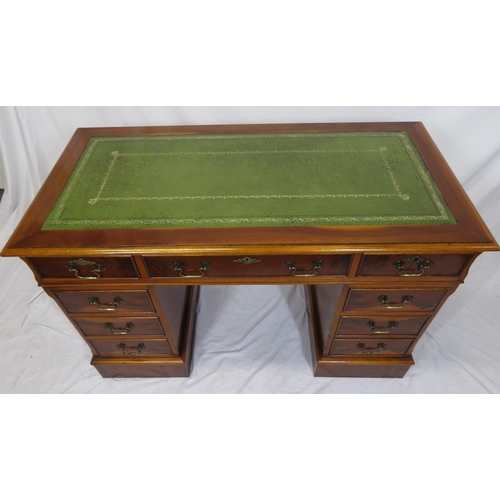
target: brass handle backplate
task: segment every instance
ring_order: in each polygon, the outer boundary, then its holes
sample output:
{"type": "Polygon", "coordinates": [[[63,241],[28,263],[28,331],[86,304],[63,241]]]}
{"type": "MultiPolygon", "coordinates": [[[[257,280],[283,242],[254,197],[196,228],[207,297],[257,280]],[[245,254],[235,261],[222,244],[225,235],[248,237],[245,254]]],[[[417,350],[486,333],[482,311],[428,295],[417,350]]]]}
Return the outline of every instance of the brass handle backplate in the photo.
{"type": "Polygon", "coordinates": [[[292,275],[296,277],[313,277],[317,275],[318,270],[324,266],[324,262],[320,260],[313,262],[313,273],[300,274],[296,274],[297,270],[297,269],[294,262],[290,261],[289,261],[285,263],[285,267],[290,270],[292,275]]]}
{"type": "Polygon", "coordinates": [[[104,311],[113,311],[117,309],[119,305],[119,304],[123,302],[123,299],[119,297],[115,297],[113,301],[113,303],[107,303],[101,304],[98,297],[90,297],[89,296],[88,301],[91,305],[96,305],[97,310],[104,311]]]}
{"type": "Polygon", "coordinates": [[[392,266],[399,270],[398,271],[399,276],[406,277],[415,277],[422,276],[427,268],[428,269],[433,265],[433,261],[417,256],[412,257],[408,257],[394,262],[392,266]],[[417,268],[416,272],[410,271],[411,270],[406,268],[407,264],[410,264],[415,263],[417,268]]]}
{"type": "Polygon", "coordinates": [[[135,328],[135,324],[131,322],[127,323],[125,328],[118,328],[114,327],[113,323],[108,322],[103,324],[103,325],[106,330],[110,330],[111,333],[119,335],[125,335],[129,333],[131,329],[135,328]]]}
{"type": "Polygon", "coordinates": [[[97,279],[102,277],[101,274],[106,268],[101,264],[81,258],[70,262],[66,266],[69,271],[74,272],[76,277],[80,279],[92,280],[97,279]],[[81,266],[94,266],[93,272],[95,276],[83,276],[79,274],[81,266]]]}
{"type": "Polygon", "coordinates": [[[388,298],[386,295],[381,295],[376,299],[380,302],[381,302],[383,307],[387,309],[400,309],[404,308],[405,305],[411,303],[414,299],[414,297],[409,295],[405,296],[402,297],[401,302],[402,303],[389,303],[388,298]]]}
{"type": "Polygon", "coordinates": [[[124,350],[128,348],[127,347],[125,343],[120,343],[116,345],[117,348],[121,350],[123,354],[131,356],[135,356],[141,354],[142,351],[146,348],[146,344],[140,343],[138,344],[137,348],[130,348],[132,349],[136,349],[136,351],[133,351],[127,352],[124,350]]]}
{"type": "Polygon", "coordinates": [[[389,321],[388,326],[389,330],[385,329],[381,329],[376,326],[375,322],[371,321],[367,321],[366,326],[372,330],[372,333],[379,334],[387,334],[391,333],[389,329],[394,329],[399,327],[399,322],[395,321],[389,321]]]}
{"type": "Polygon", "coordinates": [[[211,265],[209,262],[202,262],[200,263],[199,272],[201,274],[193,275],[187,275],[183,274],[184,270],[182,264],[178,263],[173,263],[171,267],[176,271],[179,272],[179,277],[188,278],[199,278],[205,276],[205,272],[209,269],[210,269],[211,265]]]}
{"type": "Polygon", "coordinates": [[[376,348],[372,347],[365,347],[365,343],[359,343],[355,346],[364,354],[368,354],[367,355],[373,354],[377,354],[381,351],[386,349],[386,344],[382,343],[378,343],[376,348]]]}

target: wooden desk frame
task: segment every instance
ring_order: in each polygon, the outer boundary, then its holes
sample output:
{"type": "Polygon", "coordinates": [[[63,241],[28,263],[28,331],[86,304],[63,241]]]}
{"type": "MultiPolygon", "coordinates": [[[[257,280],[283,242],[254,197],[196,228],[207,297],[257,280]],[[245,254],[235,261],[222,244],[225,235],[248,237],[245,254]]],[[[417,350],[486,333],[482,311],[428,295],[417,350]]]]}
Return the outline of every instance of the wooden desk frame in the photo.
{"type": "Polygon", "coordinates": [[[198,286],[220,284],[301,284],[307,287],[310,334],[316,376],[402,377],[413,363],[412,352],[416,343],[442,305],[465,278],[474,259],[483,252],[500,250],[497,244],[422,124],[397,123],[239,125],[78,129],[3,251],[2,256],[20,256],[32,269],[38,282],[65,312],[88,344],[93,354],[92,363],[105,377],[189,376],[194,332],[198,286]],[[91,137],[108,136],[306,132],[407,131],[457,221],[449,225],[414,225],[208,228],[45,230],[41,228],[91,137]],[[96,332],[94,324],[115,324],[119,325],[96,332]],[[270,263],[247,265],[245,261],[262,260],[263,255],[270,263]],[[74,269],[68,269],[68,262],[77,262],[74,269]],[[316,269],[314,264],[321,261],[325,267],[316,269]],[[426,268],[423,261],[431,261],[431,268],[426,268]],[[136,324],[147,325],[139,332],[136,324]],[[285,266],[292,261],[296,270],[285,266]],[[127,296],[125,307],[120,294],[127,296]],[[211,263],[209,270],[203,267],[205,262],[211,263]],[[98,305],[88,303],[94,297],[98,305]],[[74,297],[80,303],[71,305],[74,297]],[[394,266],[401,261],[401,270],[394,266]]]}

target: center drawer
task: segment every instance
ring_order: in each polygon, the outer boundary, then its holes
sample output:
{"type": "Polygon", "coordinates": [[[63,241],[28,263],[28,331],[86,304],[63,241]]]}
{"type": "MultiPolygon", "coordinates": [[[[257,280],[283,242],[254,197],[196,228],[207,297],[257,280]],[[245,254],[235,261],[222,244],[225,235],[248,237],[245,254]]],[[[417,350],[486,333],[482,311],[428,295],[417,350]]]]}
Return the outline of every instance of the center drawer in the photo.
{"type": "Polygon", "coordinates": [[[343,276],[347,274],[352,255],[348,254],[341,254],[337,255],[318,256],[310,255],[257,255],[190,257],[143,257],[150,277],[155,278],[162,278],[166,277],[179,278],[228,277],[249,276],[294,276],[298,278],[318,276],[343,276]]]}

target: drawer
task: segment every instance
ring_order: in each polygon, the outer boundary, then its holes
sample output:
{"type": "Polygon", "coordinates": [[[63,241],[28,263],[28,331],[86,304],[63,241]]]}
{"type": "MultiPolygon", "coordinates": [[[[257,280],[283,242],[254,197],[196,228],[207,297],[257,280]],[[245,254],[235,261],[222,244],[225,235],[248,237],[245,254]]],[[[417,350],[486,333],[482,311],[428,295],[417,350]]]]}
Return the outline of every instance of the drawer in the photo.
{"type": "Polygon", "coordinates": [[[428,319],[427,317],[411,318],[386,316],[382,317],[342,317],[338,329],[337,336],[355,335],[360,336],[369,335],[373,336],[388,335],[392,336],[405,335],[409,335],[416,336],[421,330],[428,319]]]}
{"type": "Polygon", "coordinates": [[[417,278],[421,276],[458,276],[472,257],[470,255],[454,254],[443,255],[441,254],[425,255],[365,255],[359,267],[358,276],[390,276],[410,278],[417,278]]]}
{"type": "Polygon", "coordinates": [[[86,291],[55,291],[54,293],[66,309],[68,313],[88,313],[105,314],[114,311],[123,313],[130,312],[156,312],[151,300],[148,291],[129,291],[117,290],[113,291],[91,290],[86,291]]]}
{"type": "Polygon", "coordinates": [[[128,336],[135,337],[139,337],[164,336],[165,334],[158,318],[130,317],[119,317],[115,316],[113,317],[87,318],[74,320],[83,332],[85,336],[109,336],[124,337],[128,336]]]}
{"type": "Polygon", "coordinates": [[[110,278],[138,278],[139,275],[132,257],[93,257],[88,259],[77,257],[34,257],[29,259],[31,263],[43,279],[48,278],[55,278],[81,280],[96,280],[110,278]]]}
{"type": "Polygon", "coordinates": [[[200,277],[276,276],[294,276],[298,277],[327,276],[346,276],[352,258],[350,254],[324,256],[304,255],[232,256],[192,257],[145,257],[144,260],[150,277],[200,277]]]}
{"type": "Polygon", "coordinates": [[[134,340],[118,339],[114,341],[104,341],[92,339],[91,344],[99,355],[113,355],[135,357],[142,357],[161,354],[172,354],[168,341],[164,340],[154,340],[150,339],[140,340],[134,340]]]}
{"type": "Polygon", "coordinates": [[[434,311],[446,295],[448,289],[417,289],[413,288],[403,289],[358,289],[352,288],[349,292],[344,308],[345,312],[362,312],[366,311],[377,312],[384,312],[399,311],[403,312],[428,311],[434,311]]]}
{"type": "Polygon", "coordinates": [[[414,340],[402,339],[385,339],[373,338],[341,339],[337,339],[333,344],[331,352],[331,356],[340,355],[378,356],[404,355],[408,350],[414,340]]]}

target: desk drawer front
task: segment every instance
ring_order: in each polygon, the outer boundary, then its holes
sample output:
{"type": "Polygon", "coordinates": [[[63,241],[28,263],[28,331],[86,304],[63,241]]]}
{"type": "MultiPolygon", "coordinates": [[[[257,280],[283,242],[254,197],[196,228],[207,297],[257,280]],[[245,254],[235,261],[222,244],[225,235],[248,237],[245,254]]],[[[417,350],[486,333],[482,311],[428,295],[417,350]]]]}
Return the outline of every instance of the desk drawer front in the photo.
{"type": "Polygon", "coordinates": [[[166,336],[158,318],[126,317],[108,316],[108,317],[77,319],[75,321],[81,329],[85,336],[117,336],[115,338],[136,337],[166,336]]]}
{"type": "Polygon", "coordinates": [[[446,295],[448,289],[412,289],[350,289],[348,297],[344,309],[347,312],[361,312],[365,311],[378,312],[399,312],[434,311],[446,295]]]}
{"type": "Polygon", "coordinates": [[[298,278],[316,276],[346,276],[352,256],[347,254],[324,256],[302,255],[232,256],[182,257],[145,257],[144,260],[150,276],[154,278],[170,277],[174,278],[183,277],[217,277],[260,276],[294,276],[298,278]]]}
{"type": "Polygon", "coordinates": [[[414,340],[402,339],[366,338],[359,338],[355,339],[337,339],[334,343],[330,354],[333,356],[338,355],[357,355],[365,357],[400,355],[404,355],[408,350],[414,340]]]}
{"type": "Polygon", "coordinates": [[[120,290],[112,291],[90,290],[88,291],[56,291],[55,294],[69,313],[95,313],[100,315],[116,311],[117,313],[138,312],[155,312],[153,304],[147,291],[128,291],[120,290]]]}
{"type": "Polygon", "coordinates": [[[445,255],[365,255],[362,261],[359,269],[358,276],[391,276],[417,279],[421,277],[430,276],[455,276],[459,275],[468,262],[471,257],[470,255],[453,254],[445,255]]]}
{"type": "Polygon", "coordinates": [[[338,336],[351,335],[363,336],[366,335],[377,337],[384,335],[396,336],[401,335],[418,335],[428,318],[424,317],[416,318],[405,318],[389,316],[381,317],[372,316],[368,317],[342,317],[337,334],[338,336]]]}
{"type": "Polygon", "coordinates": [[[118,339],[114,341],[99,341],[94,339],[90,342],[99,355],[113,355],[129,357],[147,357],[148,355],[171,354],[172,352],[168,343],[166,340],[154,340],[150,339],[138,340],[118,339]]]}
{"type": "Polygon", "coordinates": [[[97,257],[86,258],[76,257],[34,257],[29,259],[43,279],[48,278],[52,278],[69,279],[81,282],[102,280],[108,278],[140,278],[135,266],[132,257],[107,257],[103,258],[97,257]]]}

